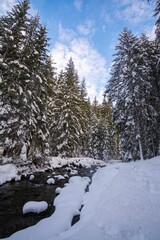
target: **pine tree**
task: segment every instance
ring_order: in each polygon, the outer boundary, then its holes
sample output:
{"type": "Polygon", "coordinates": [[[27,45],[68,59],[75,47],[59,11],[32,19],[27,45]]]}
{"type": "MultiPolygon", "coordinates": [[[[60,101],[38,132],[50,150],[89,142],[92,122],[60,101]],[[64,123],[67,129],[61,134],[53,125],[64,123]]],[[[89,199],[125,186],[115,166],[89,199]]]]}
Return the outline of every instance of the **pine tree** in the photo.
{"type": "Polygon", "coordinates": [[[83,133],[81,139],[81,151],[80,151],[83,156],[87,156],[87,149],[88,133],[88,129],[90,122],[91,106],[89,99],[87,97],[87,93],[85,79],[83,79],[80,85],[80,100],[81,98],[80,106],[83,113],[83,133]]]}
{"type": "Polygon", "coordinates": [[[102,104],[98,104],[97,100],[95,98],[92,104],[88,130],[88,136],[87,151],[87,155],[90,157],[107,161],[116,157],[115,139],[116,139],[114,135],[114,128],[112,120],[112,114],[110,105],[109,105],[105,99],[105,97],[102,104]]]}
{"type": "Polygon", "coordinates": [[[30,17],[28,13],[29,5],[29,0],[25,0],[15,5],[15,6],[10,13],[0,19],[0,31],[2,34],[0,40],[0,51],[1,63],[2,79],[1,104],[0,104],[2,116],[0,116],[2,120],[1,129],[2,135],[2,139],[1,143],[4,149],[4,154],[8,156],[19,156],[25,161],[29,155],[32,157],[37,153],[43,154],[49,148],[48,141],[49,132],[48,130],[47,115],[51,83],[51,79],[47,74],[49,70],[47,49],[48,45],[48,41],[46,27],[43,27],[39,22],[39,16],[30,17]]]}
{"type": "Polygon", "coordinates": [[[32,118],[28,121],[32,121],[33,118],[36,123],[36,126],[31,124],[30,125],[32,129],[32,151],[42,154],[45,152],[48,147],[49,132],[47,128],[47,112],[48,96],[50,85],[49,87],[50,81],[50,79],[46,78],[47,63],[48,59],[47,50],[48,43],[47,34],[46,28],[38,24],[35,36],[34,43],[34,49],[33,53],[32,58],[34,62],[33,63],[32,73],[30,81],[30,91],[32,92],[31,101],[31,114],[32,118]]]}
{"type": "Polygon", "coordinates": [[[157,60],[157,53],[156,47],[154,42],[149,41],[149,40],[143,33],[141,37],[139,40],[139,48],[141,49],[141,53],[139,56],[138,68],[139,74],[143,80],[144,86],[141,85],[141,104],[143,108],[143,114],[141,118],[142,123],[143,123],[141,127],[143,130],[143,140],[144,156],[145,158],[149,158],[154,156],[158,154],[159,143],[160,139],[159,138],[160,134],[159,129],[159,124],[160,120],[159,113],[159,107],[160,107],[158,83],[157,74],[157,66],[156,68],[157,60]],[[143,100],[143,105],[142,103],[143,100]]]}
{"type": "Polygon", "coordinates": [[[26,130],[22,138],[20,137],[22,128],[27,129],[23,126],[26,124],[22,109],[25,104],[26,99],[23,95],[24,78],[28,78],[29,69],[28,69],[22,60],[23,56],[23,51],[25,43],[25,39],[26,29],[28,28],[29,20],[28,22],[27,12],[29,8],[29,1],[25,0],[22,2],[15,6],[11,12],[4,16],[0,20],[0,29],[1,35],[0,42],[1,70],[2,74],[1,93],[1,115],[0,117],[2,121],[1,129],[2,133],[2,141],[1,143],[4,149],[4,153],[8,155],[12,155],[14,150],[14,154],[21,154],[21,150],[23,147],[23,157],[26,158],[26,150],[25,146],[26,138],[26,130]]]}
{"type": "Polygon", "coordinates": [[[112,110],[111,106],[106,99],[106,97],[105,95],[102,103],[100,107],[101,109],[101,117],[103,124],[105,128],[105,131],[106,133],[104,137],[105,141],[105,153],[103,159],[108,159],[106,160],[113,159],[117,159],[119,155],[119,147],[118,136],[115,132],[115,128],[112,117],[112,110]]]}
{"type": "MultiPolygon", "coordinates": [[[[146,146],[145,147],[148,132],[147,129],[152,128],[152,120],[154,116],[155,111],[154,111],[150,101],[151,97],[153,76],[152,75],[153,73],[151,65],[151,57],[145,48],[144,50],[144,35],[143,38],[143,42],[140,43],[138,38],[134,37],[128,30],[124,29],[124,30],[120,35],[119,44],[116,48],[116,58],[113,65],[111,73],[111,78],[108,85],[107,91],[109,94],[109,98],[113,103],[113,109],[114,121],[116,125],[117,130],[120,135],[121,141],[121,157],[124,161],[135,160],[140,157],[142,159],[147,157],[146,146]]],[[[147,38],[146,41],[147,44],[147,38]]]]}
{"type": "Polygon", "coordinates": [[[156,25],[156,40],[158,44],[159,48],[160,47],[159,43],[160,45],[160,0],[157,0],[155,9],[154,13],[155,11],[154,16],[157,16],[156,25]]]}
{"type": "Polygon", "coordinates": [[[53,133],[54,140],[52,137],[53,144],[56,149],[56,155],[60,155],[63,157],[70,157],[74,156],[79,155],[81,151],[82,139],[83,134],[85,125],[85,116],[82,107],[82,101],[77,73],[74,66],[72,59],[70,59],[66,67],[65,71],[61,73],[58,79],[58,84],[55,104],[53,126],[55,126],[53,133]]]}

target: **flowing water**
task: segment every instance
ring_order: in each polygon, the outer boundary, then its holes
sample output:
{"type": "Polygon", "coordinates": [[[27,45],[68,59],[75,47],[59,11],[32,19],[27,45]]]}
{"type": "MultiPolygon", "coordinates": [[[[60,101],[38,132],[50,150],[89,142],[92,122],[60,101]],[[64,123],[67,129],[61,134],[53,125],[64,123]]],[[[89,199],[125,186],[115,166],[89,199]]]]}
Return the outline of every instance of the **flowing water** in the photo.
{"type": "MultiPolygon", "coordinates": [[[[59,168],[54,170],[54,172],[43,172],[34,174],[35,178],[31,181],[29,181],[29,177],[23,177],[20,182],[15,182],[7,183],[1,186],[0,187],[0,238],[4,238],[9,236],[17,231],[33,225],[42,219],[48,217],[52,215],[54,211],[53,201],[56,196],[55,189],[58,187],[62,187],[68,182],[68,178],[63,179],[59,180],[56,180],[54,185],[48,185],[46,182],[49,176],[54,178],[55,175],[60,175],[64,176],[66,173],[70,178],[70,171],[66,168],[59,168]],[[34,213],[28,213],[24,215],[22,212],[23,206],[27,201],[46,201],[49,206],[47,210],[38,214],[34,213]]],[[[91,178],[93,174],[96,170],[96,165],[91,168],[75,168],[79,172],[75,175],[83,176],[87,176],[91,178]]],[[[77,218],[73,218],[72,224],[79,219],[77,218]]]]}

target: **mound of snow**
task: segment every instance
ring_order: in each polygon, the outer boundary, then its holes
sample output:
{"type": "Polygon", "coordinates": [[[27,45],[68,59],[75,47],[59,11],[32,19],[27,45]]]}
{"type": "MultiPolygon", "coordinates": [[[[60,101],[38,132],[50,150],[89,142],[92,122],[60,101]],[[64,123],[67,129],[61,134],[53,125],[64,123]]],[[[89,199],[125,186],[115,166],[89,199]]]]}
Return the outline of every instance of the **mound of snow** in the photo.
{"type": "Polygon", "coordinates": [[[44,201],[38,201],[40,202],[36,201],[30,201],[26,203],[25,204],[23,207],[23,214],[30,213],[28,212],[39,213],[45,211],[48,207],[48,203],[44,201]]]}
{"type": "Polygon", "coordinates": [[[12,164],[4,164],[6,165],[1,165],[0,168],[0,185],[1,185],[12,180],[18,181],[18,179],[19,181],[21,177],[18,175],[18,171],[16,167],[17,166],[15,166],[12,164]]]}
{"type": "Polygon", "coordinates": [[[57,187],[59,188],[56,188],[55,193],[59,194],[61,192],[62,188],[61,187],[57,187]]]}
{"type": "Polygon", "coordinates": [[[33,175],[34,174],[30,175],[29,180],[31,181],[36,177],[33,175]]]}
{"type": "Polygon", "coordinates": [[[49,178],[47,181],[47,185],[48,183],[50,185],[55,183],[55,180],[53,178],[49,178]]]}
{"type": "Polygon", "coordinates": [[[59,180],[61,180],[65,179],[65,177],[61,175],[55,175],[54,177],[59,180]]]}

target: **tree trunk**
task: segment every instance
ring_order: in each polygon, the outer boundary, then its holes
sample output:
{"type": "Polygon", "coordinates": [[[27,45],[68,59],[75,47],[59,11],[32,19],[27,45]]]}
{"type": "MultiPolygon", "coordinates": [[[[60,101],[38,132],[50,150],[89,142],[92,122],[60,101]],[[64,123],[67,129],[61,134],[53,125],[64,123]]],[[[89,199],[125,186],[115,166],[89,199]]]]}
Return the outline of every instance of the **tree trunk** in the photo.
{"type": "Polygon", "coordinates": [[[139,141],[139,146],[140,156],[140,160],[144,160],[143,156],[142,145],[140,137],[138,141],[139,141]]]}

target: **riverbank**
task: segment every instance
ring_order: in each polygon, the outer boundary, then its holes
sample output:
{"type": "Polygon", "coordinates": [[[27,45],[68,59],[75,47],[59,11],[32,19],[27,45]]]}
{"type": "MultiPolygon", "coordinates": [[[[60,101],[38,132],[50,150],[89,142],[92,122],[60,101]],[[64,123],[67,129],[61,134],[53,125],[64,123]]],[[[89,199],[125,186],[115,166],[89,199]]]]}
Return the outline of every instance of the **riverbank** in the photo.
{"type": "MultiPolygon", "coordinates": [[[[53,158],[47,161],[42,165],[26,164],[22,164],[18,166],[14,165],[13,162],[6,164],[0,166],[1,173],[0,176],[1,185],[3,181],[3,183],[0,187],[0,204],[1,208],[0,215],[1,222],[0,231],[0,238],[8,237],[15,232],[33,225],[39,222],[39,221],[52,215],[55,209],[53,205],[54,198],[57,196],[56,191],[57,187],[63,188],[65,184],[67,184],[69,180],[72,176],[88,177],[91,179],[93,174],[96,172],[99,167],[105,166],[105,162],[88,158],[74,158],[66,160],[67,159],[53,158]],[[24,215],[22,211],[24,204],[29,201],[46,201],[48,205],[47,210],[38,214],[36,213],[28,213],[24,215]],[[54,179],[54,184],[48,184],[52,181],[48,181],[48,179],[54,179]]],[[[72,225],[80,218],[77,215],[73,220],[72,225]]]]}
{"type": "Polygon", "coordinates": [[[59,157],[48,157],[42,161],[41,159],[36,161],[31,162],[27,161],[19,161],[21,160],[15,161],[14,159],[10,158],[3,158],[1,159],[0,170],[0,185],[1,185],[7,182],[13,181],[17,181],[21,180],[21,178],[32,175],[33,173],[44,172],[50,172],[55,170],[53,169],[56,169],[61,168],[65,166],[72,176],[73,174],[74,176],[74,167],[81,168],[91,168],[91,166],[104,166],[107,164],[106,163],[100,160],[96,160],[91,158],[73,158],[63,159],[59,157]]]}

